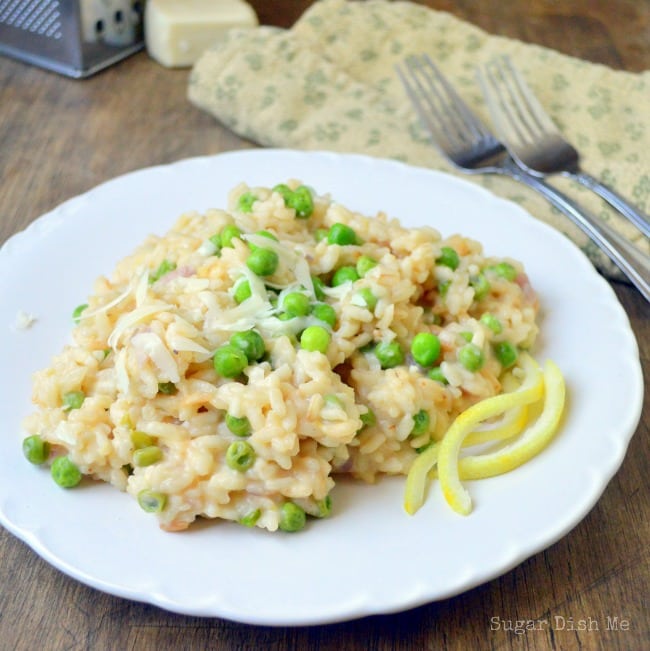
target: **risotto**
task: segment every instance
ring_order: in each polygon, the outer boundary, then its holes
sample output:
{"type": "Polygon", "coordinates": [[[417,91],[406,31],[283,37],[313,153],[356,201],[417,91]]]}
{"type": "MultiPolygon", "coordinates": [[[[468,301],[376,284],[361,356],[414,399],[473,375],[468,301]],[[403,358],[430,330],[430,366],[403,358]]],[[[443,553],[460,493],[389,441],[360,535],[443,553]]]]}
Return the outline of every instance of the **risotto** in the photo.
{"type": "Polygon", "coordinates": [[[227,209],[183,214],[166,236],[150,236],[134,253],[119,263],[111,276],[97,279],[87,303],[76,308],[71,343],[34,377],[33,400],[39,409],[24,420],[26,458],[48,466],[60,486],[73,487],[85,476],[107,482],[128,493],[168,531],[182,531],[198,517],[219,518],[270,530],[299,531],[308,516],[325,517],[332,509],[330,494],[339,475],[374,483],[381,475],[405,475],[418,454],[443,436],[456,415],[477,401],[500,393],[504,373],[536,339],[538,302],[519,261],[485,256],[479,243],[455,234],[445,239],[433,228],[406,228],[383,213],[371,217],[358,214],[295,180],[271,188],[239,186],[231,190],[227,209]]]}

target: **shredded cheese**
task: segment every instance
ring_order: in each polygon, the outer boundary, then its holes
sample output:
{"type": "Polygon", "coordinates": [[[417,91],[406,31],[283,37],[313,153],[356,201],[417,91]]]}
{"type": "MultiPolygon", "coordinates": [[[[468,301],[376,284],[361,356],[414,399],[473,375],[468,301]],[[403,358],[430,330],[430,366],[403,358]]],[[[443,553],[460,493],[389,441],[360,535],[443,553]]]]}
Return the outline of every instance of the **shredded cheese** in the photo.
{"type": "Polygon", "coordinates": [[[210,332],[216,330],[234,331],[250,329],[253,328],[258,320],[272,315],[274,309],[269,302],[258,295],[253,295],[235,307],[225,310],[211,310],[206,314],[205,323],[205,331],[210,332]]]}
{"type": "Polygon", "coordinates": [[[148,270],[141,273],[136,288],[135,294],[136,306],[139,307],[143,305],[146,300],[148,296],[149,286],[149,274],[148,270]]]}
{"type": "Polygon", "coordinates": [[[248,234],[241,237],[256,246],[270,249],[276,252],[284,266],[294,271],[296,281],[306,289],[312,297],[316,297],[310,271],[309,266],[303,254],[297,252],[276,241],[264,236],[256,234],[248,234]]]}
{"type": "Polygon", "coordinates": [[[262,334],[274,337],[285,335],[296,335],[310,326],[315,325],[330,329],[329,325],[313,316],[295,317],[285,321],[274,316],[270,316],[259,320],[257,324],[258,328],[262,334]]]}
{"type": "Polygon", "coordinates": [[[128,394],[130,381],[126,367],[126,350],[122,350],[116,353],[114,365],[116,376],[116,381],[119,391],[124,394],[128,394]]]}
{"type": "Polygon", "coordinates": [[[207,239],[207,240],[203,241],[197,250],[201,255],[210,256],[214,255],[218,251],[217,247],[211,240],[207,239]]]}
{"type": "Polygon", "coordinates": [[[167,336],[167,341],[172,350],[180,352],[191,352],[199,354],[201,357],[198,361],[203,361],[211,356],[211,352],[207,349],[188,337],[172,334],[167,336]]]}
{"type": "Polygon", "coordinates": [[[131,346],[145,354],[154,364],[160,372],[163,380],[167,380],[176,383],[180,381],[180,376],[177,364],[172,354],[167,348],[159,336],[152,332],[143,332],[135,335],[130,342],[131,346]]]}
{"type": "Polygon", "coordinates": [[[35,316],[26,312],[22,310],[19,310],[16,316],[15,325],[15,330],[27,330],[33,325],[36,320],[35,316]]]}
{"type": "Polygon", "coordinates": [[[82,319],[88,318],[100,313],[104,312],[110,309],[124,300],[131,294],[132,290],[132,286],[131,284],[119,295],[114,299],[106,304],[97,308],[94,310],[85,310],[80,314],[79,318],[82,319]]]}
{"type": "Polygon", "coordinates": [[[305,288],[313,299],[316,299],[315,291],[308,263],[304,256],[299,256],[294,268],[295,272],[296,281],[305,288]]]}
{"type": "Polygon", "coordinates": [[[129,328],[144,320],[148,317],[160,312],[168,310],[173,307],[169,304],[161,302],[155,302],[155,303],[137,308],[130,312],[125,314],[119,318],[115,327],[108,339],[108,347],[115,349],[119,340],[125,331],[129,328]]]}

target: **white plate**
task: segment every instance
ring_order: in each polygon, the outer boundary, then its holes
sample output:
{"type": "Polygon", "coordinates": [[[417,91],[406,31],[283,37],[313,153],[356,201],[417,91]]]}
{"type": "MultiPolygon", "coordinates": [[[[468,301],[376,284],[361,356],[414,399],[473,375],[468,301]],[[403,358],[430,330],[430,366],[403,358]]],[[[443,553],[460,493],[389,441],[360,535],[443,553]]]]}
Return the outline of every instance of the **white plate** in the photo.
{"type": "Polygon", "coordinates": [[[0,414],[4,434],[0,441],[0,522],[60,570],[100,590],[187,614],[222,617],[247,623],[293,625],[333,622],[376,613],[394,612],[459,593],[501,574],[566,534],[590,510],[620,465],[641,413],[643,386],[637,346],[625,314],[611,289],[570,241],[517,207],[474,185],[437,172],[359,156],[267,150],[251,150],[189,160],[126,174],[67,202],[10,239],[0,252],[0,320],[3,330],[0,365],[5,374],[0,414]],[[150,232],[164,233],[184,210],[225,207],[228,190],[242,180],[255,185],[270,185],[295,177],[351,208],[371,215],[380,209],[410,225],[430,224],[446,235],[458,232],[483,242],[487,255],[510,255],[523,261],[543,306],[541,338],[535,356],[554,359],[567,377],[569,410],[559,435],[538,458],[505,476],[468,484],[476,507],[468,518],[451,512],[435,485],[425,506],[412,518],[402,510],[403,479],[393,477],[373,486],[345,483],[335,488],[333,518],[313,522],[299,535],[273,534],[222,523],[198,523],[185,533],[165,533],[126,495],[102,483],[68,491],[56,487],[45,470],[27,464],[21,453],[21,418],[30,412],[31,373],[44,366],[69,338],[71,309],[85,299],[96,276],[107,273],[150,232]],[[12,327],[19,309],[38,317],[31,329],[19,331],[12,327]]]}

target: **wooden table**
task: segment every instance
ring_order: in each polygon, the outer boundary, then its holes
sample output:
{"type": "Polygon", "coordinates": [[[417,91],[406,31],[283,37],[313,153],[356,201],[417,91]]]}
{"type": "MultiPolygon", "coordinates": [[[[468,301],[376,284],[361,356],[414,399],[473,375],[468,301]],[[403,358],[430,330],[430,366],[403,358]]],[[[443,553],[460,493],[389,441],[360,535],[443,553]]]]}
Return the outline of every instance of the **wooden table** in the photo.
{"type": "MultiPolygon", "coordinates": [[[[373,649],[650,649],[650,624],[648,615],[650,512],[648,432],[650,409],[646,400],[643,417],[624,462],[595,508],[568,536],[500,578],[457,597],[402,613],[327,626],[304,628],[266,628],[177,615],[95,591],[58,572],[4,530],[0,530],[0,650],[71,649],[343,649],[347,651],[373,649]],[[495,627],[493,621],[549,619],[555,625],[520,635],[495,627]],[[607,618],[618,623],[619,630],[606,630],[607,618]],[[600,630],[570,630],[584,625],[593,629],[595,620],[600,630]]],[[[195,109],[185,99],[187,71],[167,71],[141,53],[87,81],[73,81],[5,58],[0,59],[0,242],[63,201],[121,173],[177,159],[252,146],[219,126],[210,116],[195,109]]],[[[567,53],[631,72],[650,68],[650,2],[646,0],[527,0],[488,0],[478,1],[428,0],[424,4],[449,11],[489,31],[546,45],[567,53]]],[[[645,374],[650,370],[649,308],[629,286],[613,285],[630,318],[639,343],[645,374]]],[[[307,0],[254,1],[262,22],[288,27],[311,2],[307,0]]],[[[597,350],[589,362],[597,369],[597,350]]]]}

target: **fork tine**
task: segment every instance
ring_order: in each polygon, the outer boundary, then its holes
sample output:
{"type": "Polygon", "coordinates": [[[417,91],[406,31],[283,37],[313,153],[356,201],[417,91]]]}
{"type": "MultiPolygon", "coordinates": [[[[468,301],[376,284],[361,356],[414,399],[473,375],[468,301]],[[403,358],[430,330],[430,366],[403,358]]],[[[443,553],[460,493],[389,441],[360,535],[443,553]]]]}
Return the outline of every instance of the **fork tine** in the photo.
{"type": "Polygon", "coordinates": [[[436,142],[446,149],[453,148],[457,145],[458,131],[458,125],[453,123],[453,118],[444,108],[444,104],[436,87],[434,86],[422,63],[422,59],[412,56],[407,58],[404,63],[410,76],[400,75],[408,94],[415,106],[419,116],[425,127],[436,142]]]}
{"type": "Polygon", "coordinates": [[[526,107],[541,131],[548,133],[553,133],[558,129],[526,82],[523,77],[512,63],[509,57],[504,55],[502,58],[502,71],[509,73],[510,78],[517,89],[518,93],[526,107]]]}
{"type": "Polygon", "coordinates": [[[428,72],[427,76],[431,91],[436,93],[447,109],[448,114],[458,125],[460,134],[465,134],[469,131],[475,138],[481,138],[489,135],[486,129],[470,111],[465,103],[431,60],[427,54],[423,58],[425,70],[428,72]],[[445,103],[441,92],[437,92],[437,88],[443,89],[448,101],[445,103]]]}
{"type": "Polygon", "coordinates": [[[440,115],[437,107],[426,94],[422,83],[417,72],[418,64],[417,59],[414,55],[404,61],[405,71],[398,65],[396,71],[417,113],[420,120],[435,142],[444,148],[451,146],[446,134],[447,130],[442,127],[446,124],[445,116],[440,115]]]}
{"type": "Polygon", "coordinates": [[[507,55],[491,60],[485,67],[484,73],[479,72],[479,79],[493,114],[493,119],[499,124],[499,128],[502,133],[514,133],[519,141],[523,143],[529,143],[546,133],[554,133],[556,128],[522,77],[513,65],[507,55]],[[507,121],[503,120],[503,115],[507,116],[507,121]]]}
{"type": "Polygon", "coordinates": [[[490,61],[483,69],[479,68],[477,74],[480,86],[486,99],[489,111],[498,133],[507,140],[522,143],[530,141],[528,127],[525,123],[525,112],[522,113],[521,109],[512,93],[510,86],[506,84],[501,72],[501,68],[496,61],[490,61]]]}
{"type": "Polygon", "coordinates": [[[398,67],[397,72],[422,121],[435,139],[452,147],[457,147],[460,142],[468,144],[477,139],[486,138],[491,135],[471,112],[464,102],[443,76],[428,55],[408,57],[404,63],[408,76],[398,67]]]}

